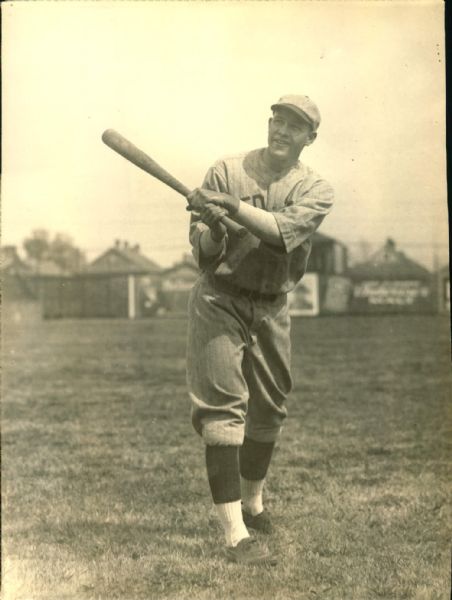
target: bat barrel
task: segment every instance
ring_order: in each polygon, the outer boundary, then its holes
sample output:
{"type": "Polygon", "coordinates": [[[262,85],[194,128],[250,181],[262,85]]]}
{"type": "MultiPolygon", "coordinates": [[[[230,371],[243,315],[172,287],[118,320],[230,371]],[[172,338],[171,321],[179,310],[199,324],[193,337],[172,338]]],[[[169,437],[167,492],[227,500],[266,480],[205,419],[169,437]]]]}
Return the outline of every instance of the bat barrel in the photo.
{"type": "MultiPolygon", "coordinates": [[[[102,141],[113,150],[135,165],[160,181],[170,187],[186,198],[192,191],[179,181],[169,173],[154,160],[113,129],[106,129],[102,135],[102,141]]],[[[227,217],[223,217],[222,221],[229,230],[235,232],[241,237],[248,231],[227,217]]]]}
{"type": "Polygon", "coordinates": [[[102,134],[102,139],[105,144],[138,167],[167,185],[185,197],[190,193],[190,190],[169,173],[154,160],[113,129],[108,129],[102,134]]]}

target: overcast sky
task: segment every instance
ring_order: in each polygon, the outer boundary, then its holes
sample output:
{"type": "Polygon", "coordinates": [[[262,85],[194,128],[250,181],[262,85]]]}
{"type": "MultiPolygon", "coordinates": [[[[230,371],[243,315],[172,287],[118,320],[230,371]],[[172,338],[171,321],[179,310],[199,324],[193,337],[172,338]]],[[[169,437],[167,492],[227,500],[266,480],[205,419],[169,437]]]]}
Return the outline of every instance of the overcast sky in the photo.
{"type": "Polygon", "coordinates": [[[3,123],[2,244],[18,244],[37,227],[67,234],[93,259],[118,238],[140,244],[146,255],[165,267],[189,250],[187,239],[188,216],[183,198],[118,156],[100,141],[103,130],[114,127],[191,188],[199,186],[210,163],[223,155],[265,146],[270,105],[285,93],[305,93],[317,102],[323,117],[316,143],[302,153],[301,159],[325,177],[336,190],[336,206],[320,230],[350,244],[367,239],[376,248],[390,235],[408,254],[429,264],[435,243],[441,259],[447,258],[447,207],[446,192],[444,43],[443,2],[308,1],[228,2],[11,2],[3,4],[3,123]]]}

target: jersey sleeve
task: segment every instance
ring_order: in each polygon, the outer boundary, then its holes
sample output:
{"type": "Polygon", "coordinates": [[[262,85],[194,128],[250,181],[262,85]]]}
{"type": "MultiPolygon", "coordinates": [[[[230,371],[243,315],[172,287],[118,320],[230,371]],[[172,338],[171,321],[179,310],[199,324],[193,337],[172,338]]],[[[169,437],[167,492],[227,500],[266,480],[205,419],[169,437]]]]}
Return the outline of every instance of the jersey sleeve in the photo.
{"type": "Polygon", "coordinates": [[[229,193],[226,174],[226,167],[224,162],[221,160],[215,163],[208,171],[204,179],[202,186],[204,188],[214,191],[229,193]]]}
{"type": "MultiPolygon", "coordinates": [[[[189,239],[192,246],[192,253],[198,265],[201,270],[215,270],[224,257],[226,251],[228,234],[223,238],[223,242],[221,250],[217,255],[205,256],[201,249],[200,240],[202,233],[209,229],[207,225],[203,223],[197,214],[191,213],[189,239]]],[[[224,171],[222,162],[219,161],[208,170],[203,182],[202,187],[213,191],[225,192],[227,188],[227,182],[224,171]]]]}
{"type": "Polygon", "coordinates": [[[306,241],[315,232],[322,222],[325,217],[331,210],[333,204],[334,194],[333,190],[329,184],[323,180],[316,180],[308,190],[303,190],[301,185],[297,185],[290,196],[287,206],[278,211],[273,213],[280,231],[286,252],[289,253],[306,241]]]}

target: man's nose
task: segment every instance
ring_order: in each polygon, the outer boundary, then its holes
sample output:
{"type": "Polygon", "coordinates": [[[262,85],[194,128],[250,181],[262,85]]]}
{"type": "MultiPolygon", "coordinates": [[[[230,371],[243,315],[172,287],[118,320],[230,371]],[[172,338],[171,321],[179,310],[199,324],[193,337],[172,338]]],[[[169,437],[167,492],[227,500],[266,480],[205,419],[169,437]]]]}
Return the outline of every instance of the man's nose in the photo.
{"type": "Polygon", "coordinates": [[[284,122],[278,124],[278,129],[279,133],[286,134],[290,133],[289,132],[288,123],[284,122]]]}

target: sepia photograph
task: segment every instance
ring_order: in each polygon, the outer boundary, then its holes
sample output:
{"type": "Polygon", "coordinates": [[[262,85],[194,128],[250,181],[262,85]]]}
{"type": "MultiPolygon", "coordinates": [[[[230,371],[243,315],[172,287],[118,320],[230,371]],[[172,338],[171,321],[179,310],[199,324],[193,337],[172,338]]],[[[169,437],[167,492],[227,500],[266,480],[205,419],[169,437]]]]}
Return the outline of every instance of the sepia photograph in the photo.
{"type": "Polygon", "coordinates": [[[2,3],[1,356],[1,599],[12,600],[449,600],[451,592],[452,472],[452,384],[446,135],[445,4],[442,0],[75,0],[2,3]]]}

